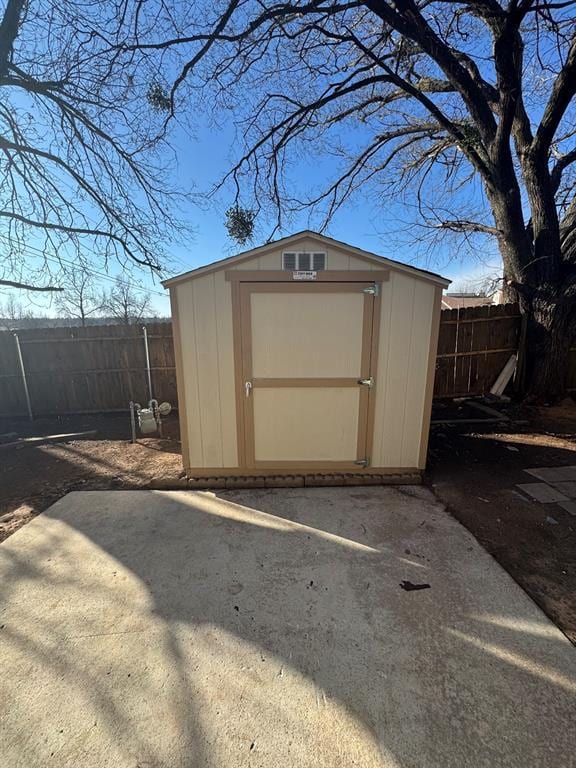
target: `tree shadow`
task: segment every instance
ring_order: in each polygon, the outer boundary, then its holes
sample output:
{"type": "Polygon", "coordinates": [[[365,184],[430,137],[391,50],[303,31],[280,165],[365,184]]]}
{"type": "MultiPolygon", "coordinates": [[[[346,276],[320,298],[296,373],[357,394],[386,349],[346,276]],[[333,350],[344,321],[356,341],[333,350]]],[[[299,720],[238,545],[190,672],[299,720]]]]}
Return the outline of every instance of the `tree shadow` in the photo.
{"type": "Polygon", "coordinates": [[[77,562],[73,552],[61,552],[62,538],[49,530],[34,547],[31,558],[6,545],[0,549],[2,622],[0,632],[4,663],[2,735],[4,755],[12,766],[41,766],[49,760],[61,765],[103,765],[107,764],[161,768],[165,766],[163,731],[175,742],[172,754],[174,766],[191,767],[213,765],[203,750],[205,742],[188,666],[177,637],[161,621],[146,627],[130,626],[130,619],[121,627],[125,606],[116,585],[103,579],[82,580],[82,564],[77,562]],[[17,598],[21,589],[40,598],[22,604],[17,598]],[[122,643],[122,636],[130,637],[135,643],[122,643]],[[159,675],[150,674],[151,668],[161,670],[159,675]],[[127,707],[133,689],[138,692],[127,707]],[[70,600],[76,607],[69,613],[70,600]]]}
{"type": "Polygon", "coordinates": [[[17,541],[26,529],[8,542],[14,565],[3,580],[8,620],[11,652],[16,648],[32,667],[53,668],[74,691],[95,690],[94,706],[108,724],[108,737],[116,747],[138,726],[129,755],[144,755],[149,765],[360,765],[407,766],[568,765],[575,745],[566,717],[575,708],[576,664],[572,648],[466,532],[437,506],[426,489],[327,488],[210,493],[142,492],[71,494],[45,513],[48,538],[33,540],[23,560],[17,541]],[[101,673],[110,662],[115,670],[132,668],[136,680],[114,685],[101,673]],[[182,733],[182,743],[162,737],[166,706],[171,711],[172,733],[182,733]],[[410,593],[399,589],[402,579],[431,583],[431,589],[410,593]],[[144,700],[150,703],[148,718],[136,719],[144,700]],[[50,612],[39,595],[53,602],[50,612]]]}

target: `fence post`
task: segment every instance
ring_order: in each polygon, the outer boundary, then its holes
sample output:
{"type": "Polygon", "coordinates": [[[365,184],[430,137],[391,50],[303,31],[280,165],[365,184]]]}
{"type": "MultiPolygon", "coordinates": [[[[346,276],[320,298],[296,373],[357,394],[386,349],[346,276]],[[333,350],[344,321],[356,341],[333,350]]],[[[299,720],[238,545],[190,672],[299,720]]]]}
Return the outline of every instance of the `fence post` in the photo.
{"type": "Polygon", "coordinates": [[[148,338],[146,326],[142,326],[144,342],[146,361],[146,367],[148,383],[149,393],[149,399],[152,400],[153,398],[153,394],[151,374],[149,353],[148,338]]]}
{"type": "Polygon", "coordinates": [[[30,421],[34,420],[30,396],[28,388],[25,369],[18,335],[16,332],[12,335],[14,335],[22,378],[26,400],[28,413],[30,421]]]}

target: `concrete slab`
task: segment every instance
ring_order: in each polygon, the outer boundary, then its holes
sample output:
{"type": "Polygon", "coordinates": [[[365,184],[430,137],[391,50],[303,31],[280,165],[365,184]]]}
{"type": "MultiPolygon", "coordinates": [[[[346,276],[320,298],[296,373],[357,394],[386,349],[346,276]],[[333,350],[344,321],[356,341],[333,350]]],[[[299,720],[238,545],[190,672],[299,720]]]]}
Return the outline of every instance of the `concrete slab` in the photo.
{"type": "Polygon", "coordinates": [[[72,492],[0,546],[1,629],[0,724],[3,764],[12,768],[201,768],[340,768],[344,766],[395,768],[529,768],[576,765],[576,653],[574,648],[462,526],[449,516],[424,487],[221,491],[217,492],[72,492]],[[432,585],[428,590],[406,592],[398,585],[404,580],[432,585]]]}
{"type": "Polygon", "coordinates": [[[553,488],[561,493],[569,499],[576,499],[576,481],[557,481],[549,484],[553,486],[553,488]]]}
{"type": "Polygon", "coordinates": [[[525,494],[542,503],[553,503],[563,501],[567,501],[568,497],[558,490],[545,483],[529,483],[527,484],[517,484],[516,487],[525,494]]]}
{"type": "Polygon", "coordinates": [[[524,471],[545,482],[550,483],[554,483],[560,481],[576,481],[576,468],[575,464],[570,466],[556,467],[546,467],[527,469],[524,471]]]}
{"type": "Polygon", "coordinates": [[[576,500],[571,500],[563,502],[562,501],[558,503],[560,507],[566,511],[570,514],[576,517],[576,500]]]}

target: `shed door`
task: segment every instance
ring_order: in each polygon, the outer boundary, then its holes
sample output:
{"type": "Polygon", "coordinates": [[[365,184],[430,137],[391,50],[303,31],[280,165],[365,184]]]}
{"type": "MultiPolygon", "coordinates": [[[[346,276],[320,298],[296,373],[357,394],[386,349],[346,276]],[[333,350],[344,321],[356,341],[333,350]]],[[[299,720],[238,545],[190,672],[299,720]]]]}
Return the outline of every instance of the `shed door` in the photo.
{"type": "Polygon", "coordinates": [[[242,359],[246,465],[251,468],[357,469],[368,457],[371,361],[373,354],[373,322],[376,297],[371,283],[244,283],[241,288],[242,359]]]}

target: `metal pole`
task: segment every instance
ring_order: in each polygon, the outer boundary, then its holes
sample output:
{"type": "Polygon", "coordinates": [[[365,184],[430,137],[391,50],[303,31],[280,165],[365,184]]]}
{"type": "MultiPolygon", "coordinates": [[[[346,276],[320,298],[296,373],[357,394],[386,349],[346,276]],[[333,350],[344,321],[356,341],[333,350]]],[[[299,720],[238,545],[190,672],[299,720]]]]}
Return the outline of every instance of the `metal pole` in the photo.
{"type": "Polygon", "coordinates": [[[152,400],[153,398],[153,394],[151,374],[149,352],[148,339],[146,326],[142,326],[144,342],[146,361],[146,366],[148,382],[149,394],[149,399],[152,400]]]}
{"type": "Polygon", "coordinates": [[[30,396],[28,388],[25,369],[19,340],[17,333],[13,333],[15,339],[17,351],[23,383],[25,394],[27,406],[28,413],[30,421],[34,420],[30,396]]]}
{"type": "Polygon", "coordinates": [[[129,406],[130,410],[131,426],[131,442],[134,444],[136,441],[136,435],[135,412],[135,403],[132,401],[130,401],[129,406]]]}

